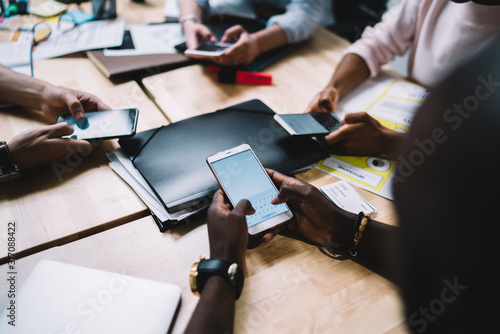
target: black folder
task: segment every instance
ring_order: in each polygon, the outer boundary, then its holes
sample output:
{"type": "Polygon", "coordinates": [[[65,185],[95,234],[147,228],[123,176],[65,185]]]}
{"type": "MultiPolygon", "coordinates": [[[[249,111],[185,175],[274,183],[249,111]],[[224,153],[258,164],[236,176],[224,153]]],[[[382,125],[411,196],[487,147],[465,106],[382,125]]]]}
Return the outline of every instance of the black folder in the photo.
{"type": "Polygon", "coordinates": [[[310,138],[289,136],[273,119],[275,113],[267,106],[259,100],[252,100],[214,112],[190,118],[155,129],[142,132],[131,138],[120,139],[119,144],[149,184],[168,211],[173,212],[197,205],[200,201],[204,201],[218,189],[218,184],[205,161],[207,157],[218,152],[246,143],[252,147],[264,166],[287,174],[311,165],[327,157],[328,153],[322,146],[310,138]]]}

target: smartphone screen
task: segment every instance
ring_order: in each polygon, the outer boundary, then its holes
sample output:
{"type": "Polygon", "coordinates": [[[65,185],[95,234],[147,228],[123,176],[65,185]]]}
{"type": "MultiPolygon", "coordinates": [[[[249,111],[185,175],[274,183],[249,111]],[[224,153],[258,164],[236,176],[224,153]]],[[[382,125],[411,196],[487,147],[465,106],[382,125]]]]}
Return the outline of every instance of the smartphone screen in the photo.
{"type": "Polygon", "coordinates": [[[233,44],[227,43],[213,43],[215,44],[208,43],[204,43],[193,49],[188,49],[184,51],[185,55],[195,58],[206,58],[217,57],[221,55],[224,51],[233,44]]]}
{"type": "Polygon", "coordinates": [[[200,45],[195,49],[199,51],[203,51],[214,52],[223,51],[229,47],[226,45],[213,44],[207,43],[205,43],[200,45]]]}
{"type": "Polygon", "coordinates": [[[306,113],[302,114],[293,114],[275,115],[274,118],[290,135],[302,135],[313,136],[326,135],[338,129],[342,125],[340,120],[334,113],[306,113]]]}
{"type": "Polygon", "coordinates": [[[84,139],[88,140],[93,139],[106,139],[119,138],[133,136],[136,131],[138,116],[138,110],[134,108],[130,109],[113,110],[92,112],[87,112],[84,119],[80,120],[76,120],[72,115],[65,115],[58,118],[57,123],[66,122],[74,128],[74,133],[66,137],[68,138],[79,139],[84,139]]]}
{"type": "Polygon", "coordinates": [[[249,146],[245,145],[249,149],[244,149],[234,154],[230,153],[225,157],[209,162],[212,169],[223,189],[233,205],[236,205],[241,199],[245,199],[249,200],[256,212],[252,215],[247,216],[247,223],[250,233],[254,234],[285,221],[291,218],[291,212],[286,204],[273,205],[269,202],[277,195],[278,191],[265,170],[249,146]],[[256,227],[263,222],[269,222],[263,226],[256,227]]]}

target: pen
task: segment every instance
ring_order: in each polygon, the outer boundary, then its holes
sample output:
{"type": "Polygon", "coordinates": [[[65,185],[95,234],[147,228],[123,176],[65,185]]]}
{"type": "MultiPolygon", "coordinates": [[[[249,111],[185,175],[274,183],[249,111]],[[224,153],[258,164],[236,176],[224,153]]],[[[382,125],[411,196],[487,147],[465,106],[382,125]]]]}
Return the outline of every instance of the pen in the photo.
{"type": "Polygon", "coordinates": [[[0,26],[0,30],[9,31],[23,31],[30,32],[33,30],[30,28],[24,28],[18,27],[20,28],[12,27],[0,26]]]}
{"type": "Polygon", "coordinates": [[[1,15],[4,16],[6,15],[5,4],[4,5],[4,0],[0,0],[0,5],[1,15]]]}
{"type": "Polygon", "coordinates": [[[9,31],[23,31],[30,32],[33,30],[30,28],[24,28],[18,27],[20,28],[12,27],[6,27],[2,26],[1,28],[0,26],[0,30],[9,31]]]}

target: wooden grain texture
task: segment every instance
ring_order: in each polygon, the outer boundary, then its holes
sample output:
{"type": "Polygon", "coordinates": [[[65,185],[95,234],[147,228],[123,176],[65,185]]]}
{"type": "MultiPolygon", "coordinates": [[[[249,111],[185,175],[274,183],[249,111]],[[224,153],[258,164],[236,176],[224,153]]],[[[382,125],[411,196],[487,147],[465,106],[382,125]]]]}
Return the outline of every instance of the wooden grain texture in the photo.
{"type": "MultiPolygon", "coordinates": [[[[17,230],[17,242],[16,253],[21,256],[49,247],[62,244],[144,216],[148,214],[147,208],[128,185],[121,180],[110,168],[105,154],[111,151],[118,146],[116,140],[106,141],[93,152],[83,157],[68,154],[65,161],[54,166],[50,165],[26,172],[20,180],[0,185],[0,263],[5,261],[7,254],[7,225],[10,220],[16,222],[17,230]]],[[[139,131],[169,123],[135,82],[131,82],[115,85],[102,76],[89,60],[84,58],[64,58],[35,62],[35,72],[37,77],[58,85],[89,92],[99,97],[112,108],[137,107],[140,111],[138,127],[139,131]]],[[[40,125],[49,124],[38,112],[20,109],[0,113],[0,131],[3,139],[7,140],[27,129],[40,125]]]]}
{"type": "MultiPolygon", "coordinates": [[[[350,260],[341,261],[329,259],[315,247],[287,237],[277,236],[271,243],[261,245],[247,252],[247,272],[243,293],[236,306],[235,333],[407,333],[397,289],[393,284],[378,275],[350,260]]],[[[182,333],[199,299],[190,292],[188,281],[189,267],[199,259],[200,254],[209,255],[207,230],[203,220],[196,220],[187,225],[165,233],[159,233],[151,218],[147,217],[63,246],[49,249],[16,261],[17,281],[19,287],[37,262],[43,259],[48,259],[179,285],[182,290],[182,303],[171,333],[182,333]]],[[[0,307],[6,306],[9,301],[5,292],[0,297],[0,307]]],[[[0,283],[0,291],[7,291],[7,281],[2,279],[0,283]]],[[[8,270],[6,265],[1,265],[0,277],[5,277],[8,270]]]]}
{"type": "Polygon", "coordinates": [[[207,72],[206,67],[200,65],[185,67],[143,79],[142,82],[164,114],[173,122],[189,117],[209,112],[248,100],[257,98],[262,100],[278,113],[295,113],[304,111],[313,96],[326,85],[332,74],[336,65],[340,59],[342,51],[347,47],[348,43],[335,35],[322,28],[318,28],[315,37],[276,63],[264,70],[273,75],[273,85],[267,86],[224,84],[218,83],[215,76],[207,72]]]}

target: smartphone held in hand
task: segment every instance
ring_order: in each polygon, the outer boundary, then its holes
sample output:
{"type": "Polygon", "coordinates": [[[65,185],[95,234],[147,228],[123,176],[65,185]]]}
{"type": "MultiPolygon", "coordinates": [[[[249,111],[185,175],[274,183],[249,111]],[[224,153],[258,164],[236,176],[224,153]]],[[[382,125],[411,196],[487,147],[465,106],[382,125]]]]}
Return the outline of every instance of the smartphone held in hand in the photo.
{"type": "Polygon", "coordinates": [[[207,158],[207,162],[224,192],[229,199],[234,208],[241,199],[246,199],[250,201],[256,213],[246,216],[249,234],[254,235],[287,221],[293,217],[293,214],[285,203],[274,205],[270,202],[279,192],[259,160],[251,148],[247,143],[228,150],[213,155],[207,158]]]}
{"type": "Polygon", "coordinates": [[[232,43],[222,43],[204,43],[200,45],[194,49],[188,49],[183,53],[187,56],[198,59],[207,59],[217,57],[223,54],[226,49],[233,45],[232,43]]]}
{"type": "Polygon", "coordinates": [[[111,139],[129,137],[134,136],[136,132],[139,110],[134,108],[129,109],[125,109],[101,111],[89,112],[85,113],[85,118],[81,120],[76,120],[71,114],[67,115],[59,116],[57,123],[66,122],[74,128],[74,133],[66,137],[68,138],[90,140],[101,139],[111,139]]]}
{"type": "Polygon", "coordinates": [[[288,114],[275,115],[274,118],[278,124],[284,128],[290,135],[297,136],[324,136],[338,129],[342,125],[340,119],[333,113],[327,113],[317,112],[316,113],[288,114]]]}

